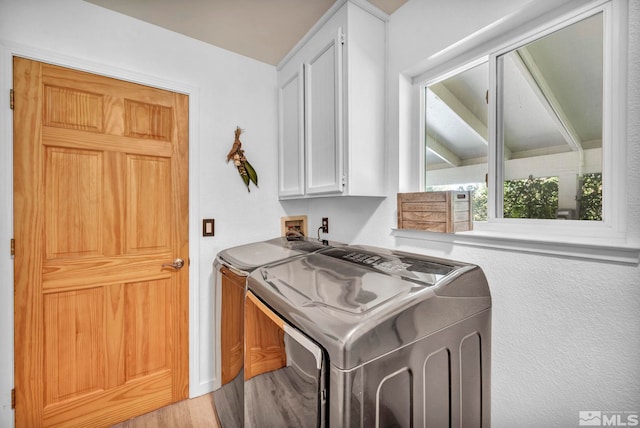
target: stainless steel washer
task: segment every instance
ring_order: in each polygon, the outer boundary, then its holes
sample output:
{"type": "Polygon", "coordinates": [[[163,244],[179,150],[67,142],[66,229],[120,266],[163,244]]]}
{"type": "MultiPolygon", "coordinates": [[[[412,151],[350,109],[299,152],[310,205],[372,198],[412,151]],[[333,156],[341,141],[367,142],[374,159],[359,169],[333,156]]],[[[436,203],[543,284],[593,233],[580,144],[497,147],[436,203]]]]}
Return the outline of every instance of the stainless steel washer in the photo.
{"type": "Polygon", "coordinates": [[[214,347],[216,371],[221,380],[221,387],[213,393],[219,420],[223,427],[235,428],[242,426],[243,404],[243,381],[244,341],[243,330],[245,287],[246,277],[259,266],[327,248],[320,242],[297,237],[282,237],[225,249],[218,254],[213,264],[215,274],[214,285],[216,326],[214,347]]]}
{"type": "Polygon", "coordinates": [[[485,276],[480,268],[469,264],[368,247],[346,247],[327,249],[264,266],[254,271],[248,278],[245,306],[245,353],[244,418],[245,426],[359,427],[466,426],[488,427],[490,423],[490,383],[491,297],[485,276]]]}

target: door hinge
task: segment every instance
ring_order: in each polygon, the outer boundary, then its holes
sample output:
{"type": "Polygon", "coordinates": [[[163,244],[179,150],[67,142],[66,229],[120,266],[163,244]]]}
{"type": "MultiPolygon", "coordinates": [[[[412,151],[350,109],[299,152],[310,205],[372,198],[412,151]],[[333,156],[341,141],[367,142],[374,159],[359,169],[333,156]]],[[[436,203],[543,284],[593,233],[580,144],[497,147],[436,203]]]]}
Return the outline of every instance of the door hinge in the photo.
{"type": "Polygon", "coordinates": [[[14,94],[14,90],[12,89],[10,89],[10,109],[13,110],[14,108],[15,103],[14,94]]]}
{"type": "Polygon", "coordinates": [[[10,255],[15,255],[15,239],[12,238],[10,241],[10,255]]]}
{"type": "Polygon", "coordinates": [[[15,388],[11,390],[11,409],[15,409],[16,405],[16,397],[15,388]]]}
{"type": "Polygon", "coordinates": [[[341,45],[344,45],[345,43],[345,36],[344,32],[341,31],[339,35],[339,40],[341,45]]]}

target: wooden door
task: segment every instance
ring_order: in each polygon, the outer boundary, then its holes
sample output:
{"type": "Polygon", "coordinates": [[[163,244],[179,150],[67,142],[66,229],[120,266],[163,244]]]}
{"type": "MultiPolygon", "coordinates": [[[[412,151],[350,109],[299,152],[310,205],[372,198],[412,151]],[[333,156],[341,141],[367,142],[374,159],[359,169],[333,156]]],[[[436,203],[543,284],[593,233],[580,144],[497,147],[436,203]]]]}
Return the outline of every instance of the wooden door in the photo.
{"type": "Polygon", "coordinates": [[[23,59],[14,58],[15,109],[14,114],[15,349],[16,427],[83,426],[107,426],[185,398],[188,394],[188,96],[178,94],[23,59]],[[187,262],[182,270],[160,266],[179,257],[187,262]]]}

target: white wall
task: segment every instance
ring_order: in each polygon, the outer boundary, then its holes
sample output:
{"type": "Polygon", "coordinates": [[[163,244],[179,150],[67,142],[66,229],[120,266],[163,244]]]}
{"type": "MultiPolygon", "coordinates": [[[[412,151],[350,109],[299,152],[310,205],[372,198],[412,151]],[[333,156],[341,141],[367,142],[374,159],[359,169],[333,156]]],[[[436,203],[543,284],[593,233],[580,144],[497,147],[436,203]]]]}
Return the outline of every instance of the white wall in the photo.
{"type": "MultiPolygon", "coordinates": [[[[11,84],[10,52],[18,52],[115,76],[162,84],[192,93],[190,141],[192,170],[198,174],[190,179],[191,221],[191,395],[197,395],[211,390],[213,383],[212,334],[212,262],[218,250],[245,242],[271,238],[280,234],[280,217],[286,213],[277,202],[277,157],[276,68],[78,0],[0,0],[1,101],[0,107],[0,350],[0,427],[12,426],[13,417],[10,407],[9,392],[13,384],[13,327],[12,262],[8,243],[12,229],[11,116],[6,98],[11,84]],[[248,158],[259,174],[260,188],[247,193],[233,164],[225,164],[226,155],[233,142],[236,124],[246,130],[241,139],[248,158]],[[201,218],[215,218],[215,237],[200,238],[201,218]]],[[[294,206],[288,215],[298,214],[294,206]]]]}
{"type": "MultiPolygon", "coordinates": [[[[492,427],[559,427],[578,426],[578,411],[585,410],[640,412],[640,270],[638,266],[474,247],[393,236],[391,231],[396,225],[396,191],[416,190],[418,173],[415,160],[416,139],[411,136],[418,115],[412,109],[410,76],[420,71],[423,61],[458,41],[527,6],[548,10],[567,2],[563,0],[487,0],[480,2],[469,0],[410,0],[391,16],[389,27],[388,147],[390,196],[384,200],[329,198],[309,201],[309,216],[311,225],[319,224],[321,216],[330,217],[331,239],[388,247],[466,261],[480,265],[487,275],[493,296],[492,407],[492,427]]],[[[640,186],[640,2],[631,0],[629,14],[629,53],[627,170],[629,235],[637,239],[640,235],[640,206],[637,190],[640,186]]]]}
{"type": "MultiPolygon", "coordinates": [[[[330,239],[397,248],[477,263],[486,271],[493,295],[493,337],[492,418],[494,427],[577,426],[579,410],[640,410],[640,366],[637,359],[640,352],[640,269],[635,266],[470,247],[393,237],[390,229],[396,226],[396,190],[411,188],[417,173],[411,152],[413,121],[411,87],[406,76],[420,69],[422,61],[455,42],[529,4],[548,8],[565,0],[485,0],[481,3],[469,0],[410,0],[392,16],[389,24],[388,149],[389,198],[324,198],[316,200],[277,202],[276,147],[276,77],[274,68],[76,0],[0,0],[0,40],[25,51],[40,50],[119,74],[131,73],[195,88],[197,101],[191,142],[197,156],[192,163],[198,171],[198,178],[190,183],[196,208],[190,218],[197,233],[201,217],[216,218],[216,237],[192,239],[192,297],[197,297],[199,316],[191,326],[196,350],[196,385],[190,385],[197,391],[204,391],[212,384],[211,335],[211,262],[220,248],[279,235],[279,216],[308,213],[310,233],[316,230],[323,216],[330,217],[330,239]],[[223,162],[237,124],[247,130],[242,139],[248,156],[260,175],[261,187],[247,195],[234,169],[223,162]]],[[[0,101],[0,350],[0,426],[12,426],[8,392],[12,384],[12,324],[11,261],[6,243],[11,233],[11,141],[7,134],[6,104],[0,101]]],[[[637,196],[640,180],[640,2],[630,1],[628,174],[630,233],[640,237],[640,203],[637,196]]],[[[8,64],[1,63],[0,78],[6,79],[8,64]]],[[[1,94],[10,85],[0,80],[1,94]]]]}

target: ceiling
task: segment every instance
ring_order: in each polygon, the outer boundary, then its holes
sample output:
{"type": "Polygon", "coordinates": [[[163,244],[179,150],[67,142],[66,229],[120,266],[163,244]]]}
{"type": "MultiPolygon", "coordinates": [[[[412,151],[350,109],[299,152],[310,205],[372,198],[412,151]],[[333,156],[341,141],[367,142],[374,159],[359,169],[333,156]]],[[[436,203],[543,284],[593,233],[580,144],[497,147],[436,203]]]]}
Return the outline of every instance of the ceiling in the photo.
{"type": "MultiPolygon", "coordinates": [[[[337,0],[145,0],[84,0],[86,1],[141,20],[269,64],[276,65],[296,44],[337,0]]],[[[388,14],[392,13],[408,0],[367,0],[388,14]]]]}
{"type": "MultiPolygon", "coordinates": [[[[500,56],[502,107],[502,133],[506,159],[522,158],[602,147],[603,118],[603,14],[597,14],[534,41],[516,50],[500,56]]],[[[488,149],[488,120],[487,93],[489,77],[489,68],[486,62],[429,86],[425,94],[427,126],[427,162],[430,169],[449,168],[486,162],[488,149]]]]}

